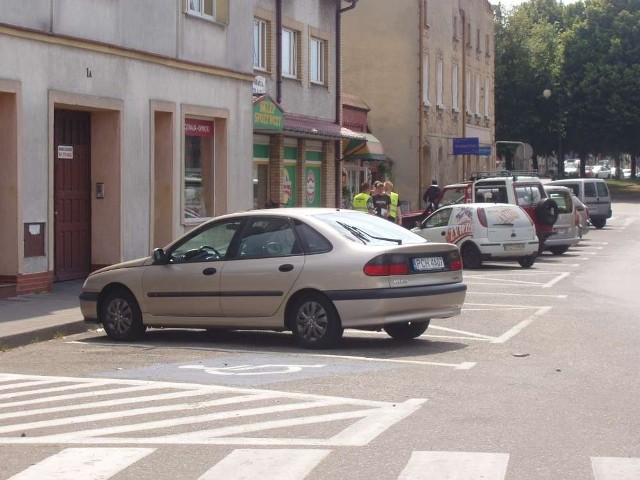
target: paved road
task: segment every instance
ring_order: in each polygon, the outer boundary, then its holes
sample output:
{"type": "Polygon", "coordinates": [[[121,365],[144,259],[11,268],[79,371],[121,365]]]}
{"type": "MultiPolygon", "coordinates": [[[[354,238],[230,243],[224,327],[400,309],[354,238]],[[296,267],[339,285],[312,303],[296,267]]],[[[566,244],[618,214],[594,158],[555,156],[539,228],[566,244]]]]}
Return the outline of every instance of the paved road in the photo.
{"type": "Polygon", "coordinates": [[[636,480],[640,478],[639,341],[637,274],[633,268],[640,256],[634,245],[640,231],[640,212],[620,208],[605,230],[591,231],[580,246],[559,257],[546,254],[529,271],[514,265],[496,264],[464,274],[470,289],[462,316],[434,322],[422,339],[408,343],[396,343],[381,333],[348,332],[340,348],[323,353],[296,350],[289,334],[242,332],[212,338],[198,331],[152,330],[141,343],[119,344],[109,341],[102,332],[92,332],[3,352],[0,363],[0,478],[63,478],[164,479],[235,478],[322,479],[330,478],[379,479],[636,480]]]}

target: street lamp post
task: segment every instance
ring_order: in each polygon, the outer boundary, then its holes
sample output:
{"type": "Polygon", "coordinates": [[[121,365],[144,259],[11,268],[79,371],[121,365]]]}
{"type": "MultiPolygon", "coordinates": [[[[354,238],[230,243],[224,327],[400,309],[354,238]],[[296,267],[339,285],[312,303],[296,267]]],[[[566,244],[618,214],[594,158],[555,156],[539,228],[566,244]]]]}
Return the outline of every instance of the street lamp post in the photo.
{"type": "MultiPolygon", "coordinates": [[[[561,180],[564,176],[564,162],[562,148],[563,127],[561,102],[561,96],[558,95],[558,113],[557,126],[558,132],[557,171],[557,175],[561,180]]],[[[552,91],[549,89],[545,89],[542,93],[543,97],[547,100],[552,96],[552,91]]]]}

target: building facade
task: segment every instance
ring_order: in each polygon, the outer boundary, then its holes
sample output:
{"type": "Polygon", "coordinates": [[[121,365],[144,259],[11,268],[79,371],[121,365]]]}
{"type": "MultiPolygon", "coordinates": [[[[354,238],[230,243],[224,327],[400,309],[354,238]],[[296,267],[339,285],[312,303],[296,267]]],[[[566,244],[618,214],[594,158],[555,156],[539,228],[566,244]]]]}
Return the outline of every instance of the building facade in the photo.
{"type": "Polygon", "coordinates": [[[390,174],[395,189],[408,204],[407,209],[422,208],[422,193],[434,178],[441,184],[452,183],[467,178],[473,171],[494,169],[494,130],[494,13],[488,0],[398,0],[390,3],[384,0],[359,0],[356,15],[344,17],[343,27],[343,68],[344,90],[358,96],[370,106],[369,125],[384,146],[385,151],[393,166],[390,174]],[[479,151],[473,154],[455,154],[454,139],[478,139],[479,151]]]}
{"type": "Polygon", "coordinates": [[[359,137],[340,125],[339,43],[341,17],[356,1],[316,0],[295,1],[289,0],[256,0],[254,8],[254,46],[253,67],[256,80],[254,87],[253,177],[253,207],[284,206],[318,207],[335,206],[339,192],[335,184],[340,181],[336,174],[342,138],[359,137]]]}
{"type": "Polygon", "coordinates": [[[85,277],[94,268],[150,254],[151,248],[163,245],[208,217],[251,207],[252,149],[252,2],[223,0],[174,0],[98,1],[44,0],[27,5],[18,0],[0,0],[0,238],[0,283],[17,294],[51,289],[52,282],[85,277]]]}

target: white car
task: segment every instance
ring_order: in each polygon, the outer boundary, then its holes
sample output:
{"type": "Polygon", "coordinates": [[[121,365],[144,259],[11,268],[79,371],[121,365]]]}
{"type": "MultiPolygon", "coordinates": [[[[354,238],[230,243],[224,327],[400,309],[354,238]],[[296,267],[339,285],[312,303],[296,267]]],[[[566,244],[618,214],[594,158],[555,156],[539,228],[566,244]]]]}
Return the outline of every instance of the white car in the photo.
{"type": "Polygon", "coordinates": [[[337,343],[345,328],[385,330],[392,338],[407,340],[425,333],[431,318],[445,318],[460,314],[467,286],[462,282],[462,264],[458,247],[444,243],[430,243],[406,229],[373,215],[347,210],[305,208],[295,209],[282,208],[251,211],[221,216],[204,223],[164,248],[155,249],[152,256],[106,267],[91,274],[85,281],[79,305],[86,322],[102,324],[108,336],[117,340],[133,340],[142,336],[147,327],[219,329],[253,329],[291,331],[299,346],[309,348],[325,348],[337,343]]]}
{"type": "Polygon", "coordinates": [[[440,242],[444,241],[457,245],[460,249],[464,267],[474,269],[480,267],[485,260],[516,260],[524,269],[533,266],[539,247],[539,243],[533,222],[527,213],[518,205],[506,204],[469,203],[442,207],[427,218],[412,231],[432,242],[440,242]]]}

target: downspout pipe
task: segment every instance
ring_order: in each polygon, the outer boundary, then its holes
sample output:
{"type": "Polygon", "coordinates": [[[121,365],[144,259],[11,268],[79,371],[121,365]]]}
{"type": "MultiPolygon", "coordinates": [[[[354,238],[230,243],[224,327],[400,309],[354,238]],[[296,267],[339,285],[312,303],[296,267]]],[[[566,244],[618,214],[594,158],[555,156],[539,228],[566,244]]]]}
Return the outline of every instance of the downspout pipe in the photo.
{"type": "Polygon", "coordinates": [[[282,100],[282,0],[276,0],[276,72],[276,100],[279,105],[282,100]]]}
{"type": "MultiPolygon", "coordinates": [[[[341,97],[342,93],[342,51],[341,47],[342,33],[342,14],[355,8],[358,0],[347,0],[350,4],[342,9],[342,0],[337,0],[336,5],[336,46],[335,50],[336,54],[336,59],[335,64],[336,72],[335,76],[336,80],[335,117],[336,124],[341,125],[342,113],[341,97]]],[[[341,161],[342,155],[341,140],[334,141],[335,159],[335,207],[340,207],[341,193],[342,189],[341,180],[341,161]]]]}

